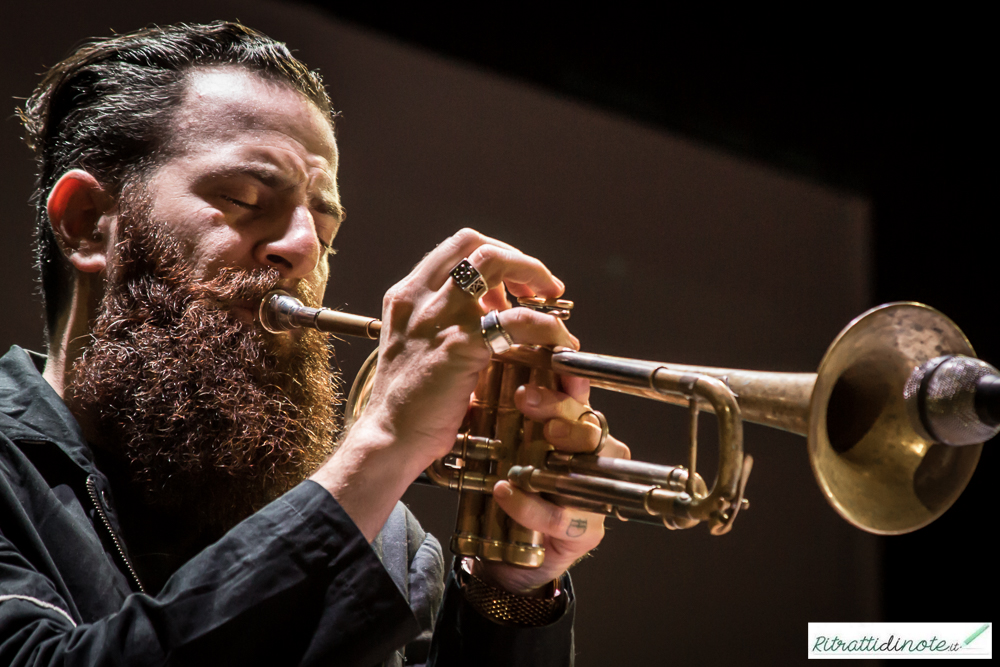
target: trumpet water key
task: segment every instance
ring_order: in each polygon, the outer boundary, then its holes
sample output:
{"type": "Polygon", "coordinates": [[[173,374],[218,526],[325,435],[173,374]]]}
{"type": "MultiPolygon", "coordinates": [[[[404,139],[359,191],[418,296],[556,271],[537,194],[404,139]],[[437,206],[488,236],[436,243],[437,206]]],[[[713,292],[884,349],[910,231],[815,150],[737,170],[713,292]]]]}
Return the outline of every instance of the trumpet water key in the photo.
{"type": "MultiPolygon", "coordinates": [[[[451,453],[433,463],[425,473],[432,483],[460,492],[457,526],[450,545],[454,553],[535,568],[545,559],[540,535],[513,523],[492,500],[492,488],[502,478],[526,490],[543,493],[556,503],[623,519],[657,523],[676,530],[705,522],[713,534],[728,533],[739,511],[749,505],[743,496],[753,460],[743,452],[743,420],[806,435],[812,469],[825,497],[840,515],[857,527],[878,534],[903,534],[930,523],[954,503],[972,476],[984,442],[1000,430],[1000,372],[976,358],[966,337],[947,317],[926,305],[900,302],[874,307],[850,323],[827,350],[816,373],[775,373],[665,363],[519,345],[495,357],[480,376],[471,405],[451,453]],[[515,411],[513,397],[517,388],[528,381],[556,389],[560,374],[589,378],[592,386],[688,407],[691,434],[686,465],[670,466],[582,454],[569,455],[553,451],[541,436],[541,426],[515,411]],[[719,466],[711,489],[697,471],[697,421],[700,411],[713,412],[718,420],[719,466]]],[[[303,326],[346,335],[377,336],[378,320],[304,307],[286,293],[272,293],[261,303],[260,322],[272,332],[303,326]]],[[[356,378],[346,405],[348,423],[359,416],[370,395],[377,357],[373,352],[356,378]]],[[[552,304],[536,299],[524,304],[552,312],[552,304]]],[[[571,305],[561,301],[555,313],[567,317],[571,305]]]]}

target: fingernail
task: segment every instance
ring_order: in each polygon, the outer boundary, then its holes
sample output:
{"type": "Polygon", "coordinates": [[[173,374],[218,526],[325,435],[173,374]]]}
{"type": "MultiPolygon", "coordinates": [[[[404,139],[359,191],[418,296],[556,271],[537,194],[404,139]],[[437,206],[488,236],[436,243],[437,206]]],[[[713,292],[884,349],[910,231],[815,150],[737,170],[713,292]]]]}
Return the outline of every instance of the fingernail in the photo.
{"type": "Polygon", "coordinates": [[[525,403],[527,406],[536,407],[540,404],[541,398],[540,392],[534,387],[525,385],[525,403]]]}
{"type": "Polygon", "coordinates": [[[512,495],[512,491],[511,487],[507,484],[498,484],[495,488],[493,493],[494,497],[501,499],[506,499],[512,495]]]}
{"type": "Polygon", "coordinates": [[[554,438],[562,438],[568,435],[570,431],[570,425],[566,422],[560,419],[556,419],[549,421],[547,427],[550,436],[554,438]]]}

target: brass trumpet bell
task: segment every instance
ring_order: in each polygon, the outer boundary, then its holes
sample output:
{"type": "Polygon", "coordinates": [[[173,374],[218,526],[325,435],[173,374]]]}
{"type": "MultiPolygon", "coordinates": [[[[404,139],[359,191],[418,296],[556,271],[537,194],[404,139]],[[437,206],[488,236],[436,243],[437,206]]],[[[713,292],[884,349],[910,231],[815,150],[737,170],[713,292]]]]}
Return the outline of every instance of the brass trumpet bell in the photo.
{"type": "Polygon", "coordinates": [[[910,532],[931,523],[953,504],[969,482],[980,456],[982,445],[954,446],[937,443],[924,434],[904,398],[904,388],[914,370],[933,358],[949,354],[975,356],[971,345],[959,328],[939,311],[919,303],[891,303],[868,310],[849,324],[834,341],[820,363],[809,409],[808,445],[812,470],[825,497],[841,516],[855,526],[872,533],[890,535],[910,532]]]}

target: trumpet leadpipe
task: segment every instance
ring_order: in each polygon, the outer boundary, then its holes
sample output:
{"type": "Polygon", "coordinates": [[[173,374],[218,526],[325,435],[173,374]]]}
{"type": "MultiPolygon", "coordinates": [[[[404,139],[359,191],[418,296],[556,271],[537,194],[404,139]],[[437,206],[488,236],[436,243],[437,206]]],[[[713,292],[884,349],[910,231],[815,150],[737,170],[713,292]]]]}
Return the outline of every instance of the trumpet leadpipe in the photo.
{"type": "Polygon", "coordinates": [[[378,339],[382,322],[378,319],[341,312],[326,308],[314,308],[306,306],[298,299],[281,290],[276,290],[267,294],[262,301],[259,312],[259,318],[262,326],[271,333],[279,333],[298,328],[311,328],[338,335],[346,335],[371,339],[378,339]]]}
{"type": "MultiPolygon", "coordinates": [[[[810,401],[817,378],[817,373],[802,373],[755,371],[648,361],[566,350],[552,354],[551,365],[556,372],[589,378],[593,387],[634,395],[675,405],[686,405],[691,397],[687,392],[678,390],[678,376],[708,376],[723,381],[738,399],[743,420],[805,436],[808,432],[810,401]]],[[[715,410],[713,403],[698,397],[699,408],[711,412],[715,410]]]]}

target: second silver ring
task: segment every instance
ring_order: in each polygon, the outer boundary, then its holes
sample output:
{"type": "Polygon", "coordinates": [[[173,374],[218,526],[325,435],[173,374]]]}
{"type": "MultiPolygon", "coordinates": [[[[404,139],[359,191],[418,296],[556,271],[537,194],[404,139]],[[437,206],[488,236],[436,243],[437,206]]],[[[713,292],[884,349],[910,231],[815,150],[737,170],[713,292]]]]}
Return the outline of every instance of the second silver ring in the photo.
{"type": "Polygon", "coordinates": [[[497,309],[490,311],[481,317],[481,332],[484,340],[487,346],[493,354],[501,354],[509,350],[513,344],[513,340],[500,323],[497,309]]]}

